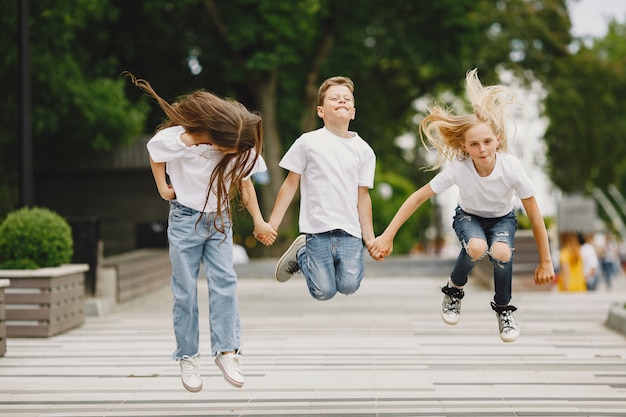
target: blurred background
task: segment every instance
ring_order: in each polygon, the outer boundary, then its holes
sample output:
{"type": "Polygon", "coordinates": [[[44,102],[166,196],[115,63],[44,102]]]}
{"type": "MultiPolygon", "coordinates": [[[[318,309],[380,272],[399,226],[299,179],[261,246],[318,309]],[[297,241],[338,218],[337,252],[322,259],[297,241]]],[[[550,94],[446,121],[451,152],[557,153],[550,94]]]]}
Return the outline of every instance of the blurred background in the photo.
{"type": "MultiPolygon", "coordinates": [[[[476,67],[484,84],[504,83],[512,87],[525,106],[516,113],[512,152],[519,156],[540,190],[539,202],[549,228],[611,233],[621,241],[624,236],[626,169],[626,2],[589,0],[341,0],[231,0],[227,1],[197,0],[15,0],[2,2],[0,45],[4,55],[0,67],[0,219],[21,206],[42,206],[59,212],[73,226],[78,249],[100,242],[105,257],[145,247],[166,247],[167,203],[160,199],[151,174],[145,144],[165,115],[121,74],[124,70],[147,80],[167,101],[200,88],[236,99],[263,116],[268,174],[254,179],[264,215],[268,218],[285,173],[277,164],[285,151],[301,133],[321,126],[315,112],[317,87],[328,76],[345,75],[355,80],[357,117],[350,127],[370,143],[377,155],[376,185],[372,192],[375,233],[380,234],[404,199],[436,174],[422,169],[427,160],[416,129],[428,105],[436,101],[464,108],[463,81],[467,71],[476,67]]],[[[419,253],[441,255],[455,243],[449,229],[456,195],[452,189],[427,203],[406,223],[395,240],[395,254],[419,253]]],[[[279,243],[267,249],[251,237],[250,217],[236,206],[235,239],[250,257],[276,256],[297,236],[297,202],[281,227],[279,243]]],[[[520,227],[528,226],[520,211],[520,227]]]]}

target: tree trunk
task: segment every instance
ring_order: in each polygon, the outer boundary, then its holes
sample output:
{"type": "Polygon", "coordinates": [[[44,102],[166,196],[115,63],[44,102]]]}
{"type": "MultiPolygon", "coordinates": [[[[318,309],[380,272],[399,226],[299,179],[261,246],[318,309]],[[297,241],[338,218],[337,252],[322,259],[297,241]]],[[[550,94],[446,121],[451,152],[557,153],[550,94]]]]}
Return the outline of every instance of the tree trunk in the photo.
{"type": "MultiPolygon", "coordinates": [[[[264,156],[268,169],[270,180],[267,185],[259,185],[257,189],[264,218],[269,220],[278,192],[285,177],[285,171],[278,165],[282,155],[282,150],[277,118],[277,70],[273,70],[267,77],[255,78],[256,83],[251,83],[251,88],[255,95],[263,119],[264,139],[264,156]]],[[[280,253],[283,248],[281,243],[286,241],[290,242],[295,236],[290,235],[294,210],[298,206],[294,199],[281,224],[276,249],[270,251],[274,254],[280,253]]]]}

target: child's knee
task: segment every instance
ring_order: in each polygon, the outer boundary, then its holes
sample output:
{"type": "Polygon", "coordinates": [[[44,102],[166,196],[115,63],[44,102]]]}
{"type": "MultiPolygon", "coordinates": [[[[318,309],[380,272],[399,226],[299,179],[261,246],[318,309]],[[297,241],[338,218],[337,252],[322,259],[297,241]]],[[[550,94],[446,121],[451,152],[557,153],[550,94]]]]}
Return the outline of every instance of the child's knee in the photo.
{"type": "Polygon", "coordinates": [[[487,241],[477,238],[470,238],[465,247],[466,252],[470,256],[473,261],[477,261],[484,257],[487,251],[487,241]]]}
{"type": "Polygon", "coordinates": [[[507,243],[503,242],[495,242],[492,246],[491,250],[491,254],[492,258],[498,261],[505,263],[510,261],[512,257],[512,253],[511,249],[507,243]]]}
{"type": "Polygon", "coordinates": [[[317,300],[322,301],[329,300],[333,298],[336,294],[338,292],[335,290],[322,290],[318,288],[309,288],[309,291],[312,297],[317,300]]]}

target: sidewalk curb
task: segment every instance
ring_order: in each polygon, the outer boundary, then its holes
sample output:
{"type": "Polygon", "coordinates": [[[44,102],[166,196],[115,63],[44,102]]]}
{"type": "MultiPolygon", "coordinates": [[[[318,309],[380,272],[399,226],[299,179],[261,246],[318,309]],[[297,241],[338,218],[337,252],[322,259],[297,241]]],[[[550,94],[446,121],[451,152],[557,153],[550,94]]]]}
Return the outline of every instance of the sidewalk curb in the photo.
{"type": "Polygon", "coordinates": [[[611,329],[624,335],[626,335],[626,312],[625,303],[613,303],[610,308],[607,319],[606,324],[611,329]]]}

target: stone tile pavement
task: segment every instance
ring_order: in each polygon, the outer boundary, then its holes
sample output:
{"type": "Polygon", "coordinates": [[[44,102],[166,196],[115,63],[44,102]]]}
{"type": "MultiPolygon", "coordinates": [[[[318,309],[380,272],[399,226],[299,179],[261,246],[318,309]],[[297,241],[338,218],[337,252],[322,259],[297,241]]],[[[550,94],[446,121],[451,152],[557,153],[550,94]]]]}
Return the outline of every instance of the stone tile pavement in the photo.
{"type": "Polygon", "coordinates": [[[368,272],[358,293],[322,302],[311,299],[300,276],[280,285],[272,278],[273,260],[254,261],[238,268],[240,276],[239,293],[243,343],[242,369],[247,381],[241,390],[227,384],[210,357],[206,284],[200,280],[201,335],[203,390],[193,395],[182,388],[178,365],[170,359],[174,341],[171,326],[171,298],[169,287],[118,307],[104,317],[88,317],[84,326],[48,339],[10,338],[7,344],[7,356],[0,358],[0,417],[117,416],[368,416],[390,417],[413,416],[626,416],[626,338],[604,326],[610,304],[626,301],[626,285],[622,282],[615,290],[576,294],[536,291],[513,293],[522,333],[518,341],[506,345],[498,339],[496,318],[489,306],[491,292],[469,283],[463,303],[462,320],[457,326],[447,326],[440,320],[441,287],[451,266],[450,262],[408,258],[391,258],[383,263],[368,264],[368,272]]]}

